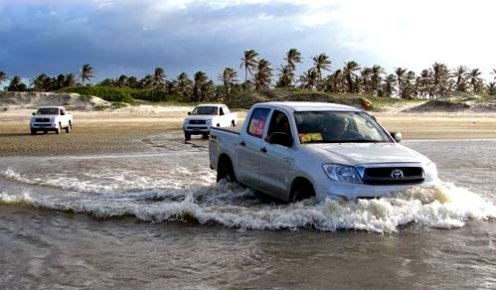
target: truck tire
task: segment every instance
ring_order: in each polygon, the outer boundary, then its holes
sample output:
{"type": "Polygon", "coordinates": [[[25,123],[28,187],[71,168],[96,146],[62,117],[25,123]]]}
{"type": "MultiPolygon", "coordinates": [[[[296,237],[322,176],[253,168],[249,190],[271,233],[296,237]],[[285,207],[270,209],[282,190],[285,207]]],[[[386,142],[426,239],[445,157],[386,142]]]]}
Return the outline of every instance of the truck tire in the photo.
{"type": "Polygon", "coordinates": [[[72,128],[72,126],[71,122],[69,122],[67,127],[65,128],[66,132],[66,133],[70,133],[72,128]]]}
{"type": "Polygon", "coordinates": [[[36,135],[37,133],[37,131],[33,129],[31,129],[31,135],[36,135]]]}
{"type": "Polygon", "coordinates": [[[209,138],[209,134],[202,134],[202,138],[204,139],[208,139],[209,138]]]}
{"type": "Polygon", "coordinates": [[[230,159],[226,156],[221,156],[217,169],[217,182],[225,178],[228,183],[236,182],[236,178],[232,164],[230,159]]]}
{"type": "Polygon", "coordinates": [[[56,130],[56,134],[60,134],[61,130],[61,124],[60,122],[56,130]]]}
{"type": "Polygon", "coordinates": [[[231,126],[234,127],[236,127],[236,123],[235,120],[232,120],[231,122],[231,126]]]}
{"type": "Polygon", "coordinates": [[[184,132],[185,141],[187,141],[191,140],[191,134],[186,132],[184,132]]]}
{"type": "Polygon", "coordinates": [[[297,202],[305,199],[310,198],[315,196],[315,192],[313,186],[308,180],[301,178],[294,180],[289,199],[289,202],[297,202]]]}

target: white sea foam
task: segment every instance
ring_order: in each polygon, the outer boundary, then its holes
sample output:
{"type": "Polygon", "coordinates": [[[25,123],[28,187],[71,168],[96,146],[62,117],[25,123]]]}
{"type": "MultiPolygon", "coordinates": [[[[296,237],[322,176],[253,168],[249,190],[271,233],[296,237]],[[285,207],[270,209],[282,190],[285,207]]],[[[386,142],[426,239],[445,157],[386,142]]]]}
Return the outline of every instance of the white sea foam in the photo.
{"type": "Polygon", "coordinates": [[[449,184],[435,190],[413,189],[395,197],[369,200],[341,201],[329,200],[319,203],[312,199],[289,205],[275,205],[263,203],[255,199],[251,191],[240,186],[221,182],[215,185],[193,188],[179,200],[161,200],[154,202],[144,202],[136,198],[118,199],[107,196],[93,197],[83,196],[79,198],[49,197],[38,197],[27,193],[16,195],[4,193],[0,194],[0,202],[4,204],[23,203],[43,208],[84,213],[100,218],[106,218],[126,216],[134,216],[139,219],[152,222],[193,221],[203,224],[215,224],[231,228],[265,230],[312,228],[324,231],[347,230],[360,230],[381,233],[395,232],[403,226],[414,223],[419,226],[442,228],[454,228],[463,227],[468,220],[482,221],[496,218],[496,207],[478,195],[462,188],[449,184]]]}

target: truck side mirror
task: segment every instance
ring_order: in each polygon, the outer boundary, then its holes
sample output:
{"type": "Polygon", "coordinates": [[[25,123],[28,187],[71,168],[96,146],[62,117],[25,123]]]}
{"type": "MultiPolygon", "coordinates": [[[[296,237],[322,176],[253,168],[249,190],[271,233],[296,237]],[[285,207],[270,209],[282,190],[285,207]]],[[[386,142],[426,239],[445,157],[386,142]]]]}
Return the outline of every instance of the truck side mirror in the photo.
{"type": "Polygon", "coordinates": [[[402,133],[400,132],[392,132],[390,133],[394,140],[399,143],[400,141],[401,143],[402,137],[402,133]]]}
{"type": "Polygon", "coordinates": [[[269,143],[274,144],[290,147],[292,146],[293,141],[290,135],[286,133],[280,132],[275,132],[271,134],[269,141],[269,143]]]}
{"type": "Polygon", "coordinates": [[[220,111],[219,115],[221,116],[225,115],[223,111],[220,111]]]}
{"type": "Polygon", "coordinates": [[[187,112],[187,115],[191,115],[191,112],[187,112]]]}

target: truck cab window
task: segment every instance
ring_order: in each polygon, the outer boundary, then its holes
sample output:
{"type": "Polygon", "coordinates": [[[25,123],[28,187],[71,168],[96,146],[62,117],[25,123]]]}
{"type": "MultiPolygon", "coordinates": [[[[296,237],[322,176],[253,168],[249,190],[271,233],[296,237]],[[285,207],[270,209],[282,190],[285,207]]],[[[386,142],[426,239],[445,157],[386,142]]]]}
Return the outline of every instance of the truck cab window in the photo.
{"type": "Polygon", "coordinates": [[[262,138],[267,118],[270,112],[270,109],[266,108],[257,108],[253,110],[250,120],[249,125],[247,130],[249,135],[259,138],[262,138]]]}
{"type": "Polygon", "coordinates": [[[272,117],[267,135],[267,141],[270,142],[274,133],[283,133],[288,135],[288,138],[291,138],[292,135],[288,117],[283,112],[276,110],[275,110],[272,116],[272,117]]]}

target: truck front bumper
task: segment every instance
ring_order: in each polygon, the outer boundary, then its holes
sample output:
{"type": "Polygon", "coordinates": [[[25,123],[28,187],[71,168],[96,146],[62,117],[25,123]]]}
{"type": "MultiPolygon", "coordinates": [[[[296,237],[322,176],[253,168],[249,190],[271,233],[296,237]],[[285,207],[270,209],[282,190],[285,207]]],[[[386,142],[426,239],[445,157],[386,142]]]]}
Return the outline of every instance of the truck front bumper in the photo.
{"type": "Polygon", "coordinates": [[[34,123],[30,124],[30,130],[48,131],[57,131],[58,127],[58,124],[52,123],[34,123]]]}
{"type": "Polygon", "coordinates": [[[403,192],[415,187],[426,188],[434,188],[440,184],[440,180],[426,181],[418,184],[396,185],[371,185],[363,184],[343,183],[333,182],[328,179],[326,183],[321,183],[321,187],[317,189],[317,197],[319,200],[323,200],[327,198],[334,199],[379,198],[394,195],[394,193],[403,192]]]}
{"type": "Polygon", "coordinates": [[[192,135],[209,134],[210,132],[210,126],[205,125],[201,125],[197,126],[188,125],[183,127],[183,131],[192,135]]]}

